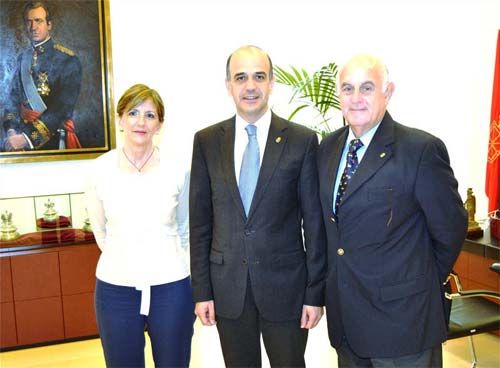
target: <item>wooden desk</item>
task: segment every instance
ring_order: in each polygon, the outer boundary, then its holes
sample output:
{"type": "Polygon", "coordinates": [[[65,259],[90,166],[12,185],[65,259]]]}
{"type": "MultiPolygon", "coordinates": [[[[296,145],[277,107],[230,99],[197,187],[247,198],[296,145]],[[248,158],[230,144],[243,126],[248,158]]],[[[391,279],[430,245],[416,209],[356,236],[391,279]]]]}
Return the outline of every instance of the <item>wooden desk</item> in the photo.
{"type": "Polygon", "coordinates": [[[462,251],[454,267],[455,272],[459,275],[464,290],[471,289],[487,289],[500,291],[500,277],[488,267],[493,263],[500,262],[500,247],[498,239],[490,237],[489,229],[485,229],[483,237],[476,239],[466,239],[464,243],[462,251]]]}

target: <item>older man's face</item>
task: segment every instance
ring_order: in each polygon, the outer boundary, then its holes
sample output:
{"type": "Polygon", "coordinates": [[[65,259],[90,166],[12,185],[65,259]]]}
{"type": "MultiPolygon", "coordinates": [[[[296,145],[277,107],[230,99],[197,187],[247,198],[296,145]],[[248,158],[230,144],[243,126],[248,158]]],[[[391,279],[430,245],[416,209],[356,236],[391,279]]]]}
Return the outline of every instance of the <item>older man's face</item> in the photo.
{"type": "Polygon", "coordinates": [[[384,84],[383,76],[379,68],[373,68],[367,67],[365,63],[354,62],[345,67],[342,72],[339,79],[339,97],[342,111],[349,124],[357,136],[360,136],[368,131],[378,123],[383,118],[393,90],[393,83],[384,84]]]}

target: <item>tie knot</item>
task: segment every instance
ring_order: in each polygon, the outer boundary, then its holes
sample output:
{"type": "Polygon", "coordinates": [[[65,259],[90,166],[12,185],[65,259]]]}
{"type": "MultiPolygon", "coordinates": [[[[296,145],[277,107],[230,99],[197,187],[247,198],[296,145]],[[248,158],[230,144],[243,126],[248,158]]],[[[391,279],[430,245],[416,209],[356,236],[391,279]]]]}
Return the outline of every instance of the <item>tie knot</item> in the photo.
{"type": "Polygon", "coordinates": [[[253,124],[248,124],[245,128],[249,137],[251,136],[255,136],[256,134],[257,127],[253,124]]]}
{"type": "Polygon", "coordinates": [[[358,149],[362,147],[363,145],[362,141],[359,139],[352,139],[349,145],[349,152],[351,153],[355,153],[358,149]]]}

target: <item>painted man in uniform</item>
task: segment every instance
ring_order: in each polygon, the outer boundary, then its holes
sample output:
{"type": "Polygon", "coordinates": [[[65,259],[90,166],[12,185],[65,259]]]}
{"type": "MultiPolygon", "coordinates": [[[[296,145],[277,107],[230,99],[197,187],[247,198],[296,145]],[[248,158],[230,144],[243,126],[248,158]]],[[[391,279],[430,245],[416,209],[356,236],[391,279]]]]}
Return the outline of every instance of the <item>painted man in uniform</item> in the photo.
{"type": "Polygon", "coordinates": [[[0,144],[0,148],[4,151],[45,150],[73,148],[81,148],[75,130],[72,114],[80,92],[82,72],[81,64],[74,52],[55,42],[49,35],[53,25],[50,11],[44,2],[28,2],[24,8],[23,14],[24,24],[31,42],[31,46],[19,55],[10,93],[10,102],[7,107],[3,119],[3,127],[5,131],[5,138],[0,144]]]}

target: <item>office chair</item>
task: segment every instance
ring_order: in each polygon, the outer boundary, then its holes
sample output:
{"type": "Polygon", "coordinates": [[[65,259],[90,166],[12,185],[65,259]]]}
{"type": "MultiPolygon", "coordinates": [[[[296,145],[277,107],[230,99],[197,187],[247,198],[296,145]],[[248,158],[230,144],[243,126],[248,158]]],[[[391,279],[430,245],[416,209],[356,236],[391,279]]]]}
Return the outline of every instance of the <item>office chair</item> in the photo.
{"type": "MultiPolygon", "coordinates": [[[[451,309],[449,325],[448,339],[453,339],[468,336],[472,359],[472,363],[471,368],[476,367],[477,361],[473,338],[473,335],[500,329],[500,305],[487,298],[495,298],[500,300],[500,292],[488,290],[463,290],[458,276],[453,270],[450,276],[455,282],[457,289],[457,293],[446,293],[446,298],[450,299],[452,304],[451,309]]],[[[489,268],[500,275],[500,263],[494,263],[489,268]]]]}

